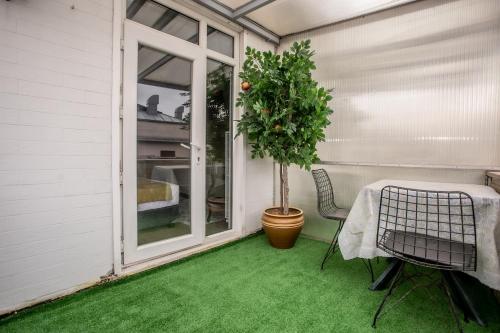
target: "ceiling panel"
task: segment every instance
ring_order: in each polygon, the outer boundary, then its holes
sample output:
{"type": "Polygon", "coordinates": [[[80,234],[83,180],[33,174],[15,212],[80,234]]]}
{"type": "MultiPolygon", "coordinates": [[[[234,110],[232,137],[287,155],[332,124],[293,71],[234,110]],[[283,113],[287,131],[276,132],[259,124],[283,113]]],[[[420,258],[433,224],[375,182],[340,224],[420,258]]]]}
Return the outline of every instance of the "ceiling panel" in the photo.
{"type": "Polygon", "coordinates": [[[182,58],[175,57],[144,78],[147,80],[167,84],[182,86],[189,86],[191,83],[191,62],[182,58]]]}
{"type": "Polygon", "coordinates": [[[167,10],[167,8],[163,6],[151,1],[146,1],[140,8],[134,16],[133,20],[147,26],[152,26],[167,10]]]}
{"type": "Polygon", "coordinates": [[[415,1],[416,0],[277,0],[248,14],[247,17],[255,21],[266,28],[281,36],[333,23],[347,19],[403,4],[415,1]]]}
{"type": "Polygon", "coordinates": [[[167,55],[168,54],[149,47],[141,45],[138,52],[139,52],[138,59],[138,73],[142,72],[167,55]]]}
{"type": "Polygon", "coordinates": [[[235,9],[249,2],[249,0],[219,0],[218,2],[223,4],[233,9],[235,9]]]}
{"type": "Polygon", "coordinates": [[[178,15],[161,31],[163,31],[177,37],[193,42],[197,42],[198,28],[198,22],[186,16],[182,15],[178,15]]]}

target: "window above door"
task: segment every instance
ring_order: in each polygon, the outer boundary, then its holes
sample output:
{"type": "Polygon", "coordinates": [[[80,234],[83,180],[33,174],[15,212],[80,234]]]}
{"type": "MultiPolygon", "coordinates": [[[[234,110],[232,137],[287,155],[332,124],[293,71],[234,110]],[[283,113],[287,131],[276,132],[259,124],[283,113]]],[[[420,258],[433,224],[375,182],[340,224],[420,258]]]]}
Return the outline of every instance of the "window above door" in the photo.
{"type": "Polygon", "coordinates": [[[234,39],[233,37],[210,26],[207,26],[207,47],[212,50],[233,58],[234,56],[234,39]]]}
{"type": "Polygon", "coordinates": [[[199,44],[199,23],[198,21],[164,5],[152,0],[127,0],[127,10],[126,12],[127,18],[134,21],[163,32],[190,42],[195,44],[199,44]]]}
{"type": "Polygon", "coordinates": [[[224,23],[220,24],[215,22],[208,23],[205,17],[183,7],[173,1],[167,0],[125,0],[126,8],[126,18],[143,25],[197,45],[212,52],[209,56],[212,58],[219,58],[217,55],[223,56],[221,60],[230,65],[234,65],[234,60],[237,55],[236,53],[238,34],[230,28],[226,27],[224,23]]]}

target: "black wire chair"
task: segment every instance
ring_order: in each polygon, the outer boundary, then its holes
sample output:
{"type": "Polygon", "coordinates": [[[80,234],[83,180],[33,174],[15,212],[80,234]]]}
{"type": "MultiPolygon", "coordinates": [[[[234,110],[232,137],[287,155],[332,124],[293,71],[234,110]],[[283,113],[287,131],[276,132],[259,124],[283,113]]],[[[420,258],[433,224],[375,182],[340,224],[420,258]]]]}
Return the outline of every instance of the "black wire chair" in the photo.
{"type": "MultiPolygon", "coordinates": [[[[317,169],[311,171],[316,185],[317,195],[317,208],[320,215],[326,219],[337,220],[339,224],[321,264],[321,270],[323,270],[326,262],[336,251],[338,247],[338,237],[343,227],[349,213],[349,210],[340,208],[335,204],[333,188],[329,177],[325,169],[317,169]]],[[[372,266],[370,260],[365,261],[363,258],[363,262],[371,275],[372,283],[374,279],[372,266]]]]}
{"type": "Polygon", "coordinates": [[[393,279],[387,292],[375,314],[372,325],[374,327],[387,299],[402,276],[405,262],[440,270],[442,274],[441,281],[448,299],[451,311],[460,332],[462,329],[455,309],[446,275],[448,271],[475,271],[477,266],[476,231],[473,200],[467,193],[455,191],[430,191],[400,187],[391,185],[382,188],[379,212],[377,234],[377,247],[401,260],[401,264],[393,279]]]}

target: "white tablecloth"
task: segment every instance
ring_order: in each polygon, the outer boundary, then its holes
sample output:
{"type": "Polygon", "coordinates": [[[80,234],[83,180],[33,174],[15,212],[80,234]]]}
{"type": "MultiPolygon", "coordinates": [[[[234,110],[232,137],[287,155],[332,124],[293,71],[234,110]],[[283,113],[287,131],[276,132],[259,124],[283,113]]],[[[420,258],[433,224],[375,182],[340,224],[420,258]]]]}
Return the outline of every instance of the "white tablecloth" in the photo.
{"type": "Polygon", "coordinates": [[[366,186],[360,191],[356,199],[339,237],[339,246],[343,256],[347,260],[357,257],[369,259],[379,256],[391,257],[387,253],[376,247],[376,237],[380,197],[382,188],[388,185],[392,185],[416,189],[446,191],[462,191],[468,193],[473,198],[476,221],[477,245],[477,272],[466,272],[477,278],[483,283],[492,288],[500,290],[500,195],[491,188],[487,186],[468,184],[439,183],[393,180],[382,180],[366,186]]]}

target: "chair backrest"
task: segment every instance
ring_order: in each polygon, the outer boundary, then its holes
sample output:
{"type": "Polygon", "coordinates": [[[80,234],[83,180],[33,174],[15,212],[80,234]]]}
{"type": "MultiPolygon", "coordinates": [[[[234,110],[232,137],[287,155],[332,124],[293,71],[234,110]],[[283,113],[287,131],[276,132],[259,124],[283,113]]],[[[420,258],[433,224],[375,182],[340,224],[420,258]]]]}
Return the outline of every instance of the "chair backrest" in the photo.
{"type": "Polygon", "coordinates": [[[333,188],[329,177],[325,169],[317,169],[311,171],[316,185],[317,195],[317,205],[318,211],[321,215],[325,215],[333,209],[337,209],[337,206],[335,205],[333,188]]]}
{"type": "Polygon", "coordinates": [[[379,212],[377,234],[377,247],[403,260],[425,266],[441,269],[467,271],[475,271],[477,266],[476,239],[476,231],[473,200],[467,193],[456,191],[431,191],[394,186],[390,185],[382,188],[379,212]]]}

